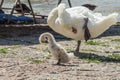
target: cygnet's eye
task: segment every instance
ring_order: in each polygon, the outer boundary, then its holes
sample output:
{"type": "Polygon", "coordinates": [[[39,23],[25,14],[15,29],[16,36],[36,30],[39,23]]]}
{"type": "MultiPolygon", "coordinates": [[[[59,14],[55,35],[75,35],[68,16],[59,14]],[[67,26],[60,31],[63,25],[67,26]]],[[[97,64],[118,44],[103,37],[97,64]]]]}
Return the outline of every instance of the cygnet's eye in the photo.
{"type": "Polygon", "coordinates": [[[44,43],[48,43],[48,37],[44,37],[44,43]]]}
{"type": "Polygon", "coordinates": [[[45,37],[45,40],[48,40],[48,37],[45,37]]]}

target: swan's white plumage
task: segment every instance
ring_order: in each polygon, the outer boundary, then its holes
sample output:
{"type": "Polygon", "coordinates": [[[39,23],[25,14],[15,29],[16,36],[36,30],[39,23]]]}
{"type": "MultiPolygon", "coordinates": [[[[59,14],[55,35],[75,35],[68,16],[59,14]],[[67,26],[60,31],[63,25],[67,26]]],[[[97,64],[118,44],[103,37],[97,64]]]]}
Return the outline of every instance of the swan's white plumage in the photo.
{"type": "Polygon", "coordinates": [[[60,4],[59,6],[55,8],[49,13],[48,20],[47,20],[50,27],[55,31],[67,37],[72,38],[76,40],[84,40],[84,33],[83,26],[85,22],[84,18],[88,18],[89,19],[88,24],[89,25],[87,25],[91,35],[91,38],[94,38],[98,36],[108,29],[109,27],[117,22],[117,19],[118,13],[113,13],[107,16],[101,16],[103,15],[99,13],[95,13],[87,8],[82,6],[70,8],[66,8],[65,4],[60,4]],[[77,29],[77,33],[73,33],[72,31],[72,27],[76,28],[77,29]]]}
{"type": "Polygon", "coordinates": [[[55,41],[54,36],[51,34],[47,32],[42,34],[41,35],[39,39],[40,42],[45,42],[47,37],[48,42],[48,47],[49,51],[53,54],[54,58],[58,60],[60,59],[60,63],[66,63],[70,61],[72,57],[73,59],[74,55],[73,53],[67,53],[67,51],[63,48],[65,47],[63,47],[55,41]]]}

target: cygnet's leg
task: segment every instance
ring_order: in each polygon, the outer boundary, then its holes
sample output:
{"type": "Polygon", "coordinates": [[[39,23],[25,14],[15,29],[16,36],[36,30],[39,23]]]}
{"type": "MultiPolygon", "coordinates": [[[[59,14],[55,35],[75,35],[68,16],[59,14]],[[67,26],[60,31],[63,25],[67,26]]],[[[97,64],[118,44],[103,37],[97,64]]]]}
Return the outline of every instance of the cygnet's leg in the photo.
{"type": "Polygon", "coordinates": [[[77,41],[77,46],[75,52],[76,53],[80,52],[79,51],[80,46],[81,42],[82,41],[77,41]]]}
{"type": "Polygon", "coordinates": [[[59,5],[60,4],[62,0],[59,0],[57,5],[59,5]]]}
{"type": "Polygon", "coordinates": [[[58,55],[58,60],[57,65],[60,65],[61,60],[60,56],[61,57],[59,53],[58,55]]]}
{"type": "Polygon", "coordinates": [[[57,64],[58,65],[60,65],[61,59],[59,57],[57,64]]]}
{"type": "Polygon", "coordinates": [[[68,0],[69,6],[72,7],[71,2],[72,1],[68,0]]]}

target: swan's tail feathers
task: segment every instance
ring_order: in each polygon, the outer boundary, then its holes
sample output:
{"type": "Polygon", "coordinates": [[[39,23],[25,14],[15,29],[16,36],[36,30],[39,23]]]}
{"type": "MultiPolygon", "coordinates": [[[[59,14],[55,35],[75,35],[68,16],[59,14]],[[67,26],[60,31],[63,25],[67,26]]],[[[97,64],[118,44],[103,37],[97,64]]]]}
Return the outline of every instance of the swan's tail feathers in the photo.
{"type": "Polygon", "coordinates": [[[99,27],[100,28],[104,30],[105,28],[105,30],[109,28],[111,26],[117,23],[117,19],[118,13],[113,13],[103,18],[103,20],[98,23],[99,27]]]}
{"type": "Polygon", "coordinates": [[[113,13],[107,16],[103,17],[103,19],[102,19],[96,23],[95,27],[91,29],[91,37],[93,38],[98,36],[108,29],[110,28],[108,27],[112,27],[111,26],[116,24],[117,23],[117,19],[118,13],[113,13]]]}
{"type": "Polygon", "coordinates": [[[108,20],[108,23],[112,25],[116,24],[117,22],[118,13],[113,13],[109,15],[106,17],[106,20],[108,20]]]}

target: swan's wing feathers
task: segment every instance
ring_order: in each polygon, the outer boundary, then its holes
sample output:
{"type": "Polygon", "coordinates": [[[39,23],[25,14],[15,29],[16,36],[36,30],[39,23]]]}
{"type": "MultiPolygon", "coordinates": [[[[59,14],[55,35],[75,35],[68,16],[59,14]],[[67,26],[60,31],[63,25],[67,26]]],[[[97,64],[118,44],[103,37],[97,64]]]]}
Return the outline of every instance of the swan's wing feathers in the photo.
{"type": "Polygon", "coordinates": [[[71,24],[76,24],[83,23],[84,18],[85,18],[87,17],[81,14],[77,15],[76,13],[75,15],[71,15],[71,24]]]}

